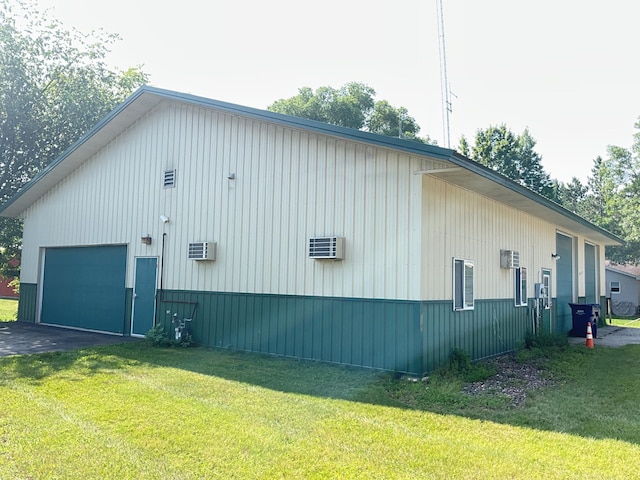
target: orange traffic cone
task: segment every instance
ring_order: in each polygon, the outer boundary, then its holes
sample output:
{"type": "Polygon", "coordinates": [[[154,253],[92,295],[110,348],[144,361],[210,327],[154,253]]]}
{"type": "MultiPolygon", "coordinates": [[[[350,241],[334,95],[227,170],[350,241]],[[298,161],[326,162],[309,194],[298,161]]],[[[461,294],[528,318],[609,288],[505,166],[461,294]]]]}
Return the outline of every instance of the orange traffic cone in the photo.
{"type": "Polygon", "coordinates": [[[592,332],[591,323],[589,322],[587,323],[586,340],[586,347],[592,349],[594,348],[594,342],[592,332]]]}

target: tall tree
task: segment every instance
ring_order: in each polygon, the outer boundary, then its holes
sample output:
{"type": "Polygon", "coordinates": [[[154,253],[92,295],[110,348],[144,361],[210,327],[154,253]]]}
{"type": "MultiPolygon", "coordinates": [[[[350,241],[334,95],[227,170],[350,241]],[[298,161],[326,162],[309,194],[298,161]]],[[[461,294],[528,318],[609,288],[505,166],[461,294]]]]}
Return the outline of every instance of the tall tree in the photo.
{"type": "Polygon", "coordinates": [[[594,161],[590,176],[588,180],[588,192],[584,200],[583,207],[587,212],[584,216],[598,225],[622,238],[626,243],[621,247],[608,247],[606,252],[607,258],[617,263],[640,263],[640,119],[635,125],[637,131],[633,137],[633,143],[630,149],[617,146],[608,146],[606,158],[597,157],[594,161]]]}
{"type": "MultiPolygon", "coordinates": [[[[148,76],[138,67],[117,71],[107,65],[105,58],[114,42],[118,39],[117,35],[103,33],[83,34],[74,29],[68,30],[58,21],[39,11],[34,3],[20,0],[0,0],[0,202],[6,201],[40,170],[48,164],[139,86],[147,82],[148,76]]],[[[14,260],[20,256],[21,225],[16,220],[0,218],[0,275],[13,276],[17,274],[14,260]]]]}
{"type": "Polygon", "coordinates": [[[268,106],[268,110],[288,115],[310,119],[384,135],[406,138],[427,143],[433,143],[429,137],[418,137],[420,129],[414,118],[409,115],[407,109],[403,107],[394,107],[385,100],[376,101],[374,97],[376,93],[374,89],[362,83],[350,82],[337,89],[327,86],[319,87],[315,92],[309,87],[300,88],[297,95],[286,99],[281,99],[268,106]]]}
{"type": "Polygon", "coordinates": [[[541,163],[541,156],[534,150],[536,143],[527,128],[521,135],[516,135],[504,125],[492,126],[484,130],[480,129],[476,133],[474,146],[469,147],[467,139],[462,139],[460,149],[469,152],[471,159],[488,167],[502,174],[528,188],[550,199],[554,199],[554,191],[550,177],[545,171],[541,163]]]}
{"type": "Polygon", "coordinates": [[[561,183],[554,180],[553,182],[555,191],[554,198],[557,202],[565,208],[585,218],[591,218],[591,213],[589,198],[589,187],[585,185],[577,178],[573,177],[569,183],[561,183]]]}

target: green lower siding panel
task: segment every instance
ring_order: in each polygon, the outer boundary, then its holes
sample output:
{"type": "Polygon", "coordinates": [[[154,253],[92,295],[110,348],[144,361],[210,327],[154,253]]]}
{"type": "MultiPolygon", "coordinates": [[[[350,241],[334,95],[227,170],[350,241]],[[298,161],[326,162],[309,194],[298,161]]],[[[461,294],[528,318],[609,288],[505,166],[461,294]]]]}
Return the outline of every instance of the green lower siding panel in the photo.
{"type": "Polygon", "coordinates": [[[18,307],[17,320],[22,321],[35,323],[37,315],[37,296],[38,288],[37,284],[25,283],[21,283],[20,288],[19,304],[18,307]]]}
{"type": "Polygon", "coordinates": [[[425,302],[370,299],[333,298],[209,292],[164,291],[159,294],[157,321],[172,331],[171,317],[192,318],[189,326],[196,342],[207,346],[228,348],[416,374],[422,374],[446,363],[453,348],[461,348],[476,359],[514,350],[533,327],[530,308],[514,308],[513,300],[477,301],[475,311],[452,312],[451,302],[425,302]]]}
{"type": "Polygon", "coordinates": [[[524,339],[527,333],[533,331],[533,321],[532,310],[528,307],[515,307],[512,299],[506,300],[476,300],[474,310],[462,311],[453,311],[451,301],[439,302],[423,302],[422,306],[424,371],[430,371],[447,363],[451,351],[455,348],[464,350],[474,360],[512,351],[517,348],[524,339]]]}
{"type": "Polygon", "coordinates": [[[171,319],[174,314],[179,318],[193,318],[190,328],[196,342],[204,345],[265,353],[402,372],[420,373],[422,369],[420,324],[419,319],[420,302],[268,295],[229,293],[165,291],[159,296],[158,321],[171,329],[171,319]]]}

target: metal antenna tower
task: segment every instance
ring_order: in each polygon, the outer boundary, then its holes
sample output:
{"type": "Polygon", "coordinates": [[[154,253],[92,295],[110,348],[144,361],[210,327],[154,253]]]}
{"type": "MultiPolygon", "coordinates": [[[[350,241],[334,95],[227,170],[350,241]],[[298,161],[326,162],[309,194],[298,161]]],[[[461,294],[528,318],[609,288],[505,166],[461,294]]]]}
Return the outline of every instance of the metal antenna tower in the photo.
{"type": "Polygon", "coordinates": [[[442,0],[437,0],[438,12],[439,55],[440,63],[440,73],[441,89],[443,136],[446,148],[450,148],[450,121],[449,116],[452,111],[451,94],[449,87],[447,72],[444,26],[444,20],[442,0]]]}

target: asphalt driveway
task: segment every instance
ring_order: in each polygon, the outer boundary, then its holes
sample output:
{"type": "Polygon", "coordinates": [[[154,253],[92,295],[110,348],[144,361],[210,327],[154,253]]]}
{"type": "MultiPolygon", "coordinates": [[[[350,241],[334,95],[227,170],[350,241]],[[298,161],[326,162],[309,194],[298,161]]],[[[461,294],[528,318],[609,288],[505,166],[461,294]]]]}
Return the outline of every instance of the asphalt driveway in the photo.
{"type": "MultiPolygon", "coordinates": [[[[136,338],[105,334],[95,333],[25,322],[0,322],[0,356],[17,355],[57,351],[65,351],[101,345],[116,344],[141,340],[136,338]]],[[[604,326],[597,329],[598,338],[594,339],[595,346],[618,347],[629,344],[640,344],[640,328],[609,326],[604,326]]],[[[573,344],[584,344],[586,339],[578,337],[569,337],[569,342],[573,344]]]]}
{"type": "MultiPolygon", "coordinates": [[[[594,345],[597,349],[598,346],[619,347],[630,344],[640,344],[640,328],[615,326],[608,326],[597,327],[597,338],[594,339],[594,345]]],[[[586,344],[586,339],[581,337],[569,337],[569,342],[572,344],[586,344]]]]}
{"type": "Polygon", "coordinates": [[[72,350],[100,345],[115,344],[141,340],[137,338],[81,331],[57,327],[18,321],[0,323],[0,356],[18,355],[47,352],[72,350]]]}

